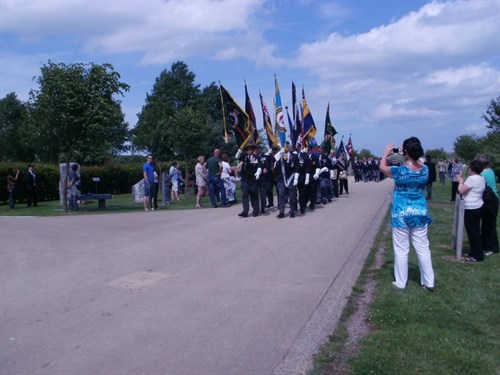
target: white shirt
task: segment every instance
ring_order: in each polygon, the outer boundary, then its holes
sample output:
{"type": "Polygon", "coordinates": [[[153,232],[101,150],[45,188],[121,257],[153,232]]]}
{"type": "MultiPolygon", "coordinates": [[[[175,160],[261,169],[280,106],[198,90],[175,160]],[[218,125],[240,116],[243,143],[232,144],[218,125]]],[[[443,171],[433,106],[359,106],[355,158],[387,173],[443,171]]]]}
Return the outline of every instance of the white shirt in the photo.
{"type": "Polygon", "coordinates": [[[471,175],[465,180],[464,185],[465,185],[471,188],[467,193],[462,196],[465,202],[465,209],[475,209],[480,208],[483,204],[482,196],[485,188],[485,182],[484,178],[480,175],[471,175]]]}
{"type": "Polygon", "coordinates": [[[224,161],[222,161],[222,167],[221,178],[229,178],[232,171],[231,168],[230,164],[224,161]]]}

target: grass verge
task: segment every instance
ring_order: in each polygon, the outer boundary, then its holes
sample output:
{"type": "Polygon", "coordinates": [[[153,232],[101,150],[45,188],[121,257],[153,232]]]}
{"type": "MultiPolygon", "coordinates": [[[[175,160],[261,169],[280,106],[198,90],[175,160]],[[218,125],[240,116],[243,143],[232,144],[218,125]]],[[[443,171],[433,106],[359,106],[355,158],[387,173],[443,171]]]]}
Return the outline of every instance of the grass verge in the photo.
{"type": "MultiPolygon", "coordinates": [[[[139,212],[144,211],[143,203],[137,203],[132,200],[131,194],[122,194],[118,195],[114,195],[113,198],[106,201],[106,210],[98,210],[98,200],[90,201],[85,205],[80,205],[80,210],[76,212],[69,211],[65,213],[62,206],[59,201],[48,201],[38,202],[38,207],[27,208],[25,203],[16,203],[15,209],[9,209],[8,204],[0,205],[0,216],[50,216],[73,215],[100,214],[104,214],[130,212],[139,212]]],[[[187,199],[184,194],[180,196],[181,200],[174,202],[169,205],[163,205],[161,199],[159,199],[159,209],[162,210],[188,209],[195,208],[195,197],[191,190],[187,199]]],[[[210,202],[208,197],[204,197],[202,201],[205,207],[210,207],[210,202]]]]}
{"type": "MultiPolygon", "coordinates": [[[[498,322],[500,305],[499,288],[500,255],[487,256],[484,262],[473,264],[451,261],[456,253],[450,248],[454,206],[449,202],[451,188],[449,183],[444,186],[434,184],[433,200],[429,202],[429,210],[433,219],[429,232],[434,268],[436,276],[436,292],[430,293],[420,288],[417,258],[412,250],[410,258],[409,279],[407,288],[403,290],[392,288],[393,257],[388,215],[385,220],[360,277],[336,330],[314,358],[314,368],[310,373],[315,375],[334,374],[482,374],[500,374],[500,348],[499,344],[500,330],[498,322]],[[368,326],[365,335],[346,351],[349,341],[350,323],[359,310],[360,300],[369,281],[374,281],[376,285],[368,312],[361,317],[368,326]],[[380,265],[374,268],[374,259],[378,253],[384,258],[380,265]]],[[[465,234],[464,251],[468,252],[468,242],[465,234]]]]}

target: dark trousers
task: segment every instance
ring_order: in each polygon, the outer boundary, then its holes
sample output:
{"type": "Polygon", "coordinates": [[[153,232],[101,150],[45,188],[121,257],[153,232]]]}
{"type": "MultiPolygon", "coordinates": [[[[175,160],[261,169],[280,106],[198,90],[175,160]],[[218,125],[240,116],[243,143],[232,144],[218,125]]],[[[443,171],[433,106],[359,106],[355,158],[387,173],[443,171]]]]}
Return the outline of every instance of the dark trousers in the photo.
{"type": "Polygon", "coordinates": [[[259,187],[257,181],[243,181],[242,179],[241,184],[242,197],[243,213],[248,214],[251,202],[253,214],[259,214],[259,198],[258,189],[259,187]]]}
{"type": "Polygon", "coordinates": [[[458,191],[458,187],[459,183],[454,181],[452,181],[451,186],[451,201],[453,201],[454,203],[458,191]]]}
{"type": "Polygon", "coordinates": [[[347,178],[343,178],[339,179],[339,194],[343,194],[344,189],[347,195],[348,193],[348,182],[347,178]]]}
{"type": "Polygon", "coordinates": [[[36,189],[33,187],[29,187],[26,189],[27,197],[27,207],[37,207],[37,202],[36,189]]]}
{"type": "Polygon", "coordinates": [[[470,248],[469,255],[475,259],[480,261],[484,259],[484,255],[482,245],[481,232],[480,223],[482,211],[482,207],[477,209],[465,209],[464,214],[464,222],[467,234],[469,241],[470,248]]]}
{"type": "Polygon", "coordinates": [[[444,185],[445,183],[445,179],[446,175],[445,172],[439,172],[439,175],[440,183],[444,185]]]}
{"type": "Polygon", "coordinates": [[[332,179],[333,192],[332,192],[334,197],[337,198],[339,197],[339,179],[334,179],[333,181],[332,179]]]}
{"type": "Polygon", "coordinates": [[[310,198],[310,187],[309,185],[305,185],[305,183],[299,183],[297,186],[298,195],[299,207],[301,213],[305,213],[304,212],[307,206],[307,204],[310,198]]]}
{"type": "Polygon", "coordinates": [[[274,205],[273,200],[273,182],[271,181],[259,181],[260,208],[262,213],[263,212],[264,212],[267,204],[268,202],[270,206],[274,205]]]}
{"type": "Polygon", "coordinates": [[[432,199],[432,186],[433,182],[428,182],[426,185],[426,198],[430,200],[432,199]]]}
{"type": "Polygon", "coordinates": [[[217,207],[217,203],[216,190],[220,194],[221,198],[221,202],[223,206],[227,205],[227,201],[225,189],[224,184],[220,176],[209,176],[209,191],[212,207],[217,207]]]}
{"type": "Polygon", "coordinates": [[[309,198],[310,208],[313,210],[316,204],[316,198],[317,200],[316,194],[318,182],[312,178],[311,177],[309,184],[309,194],[308,192],[309,198]]]}
{"type": "Polygon", "coordinates": [[[15,203],[14,194],[14,190],[10,191],[9,192],[9,207],[10,209],[14,209],[15,208],[14,201],[15,203]]]}
{"type": "Polygon", "coordinates": [[[297,210],[297,188],[291,182],[287,188],[284,181],[280,179],[277,184],[278,184],[278,190],[279,194],[278,205],[279,213],[283,215],[285,210],[286,198],[288,197],[289,202],[290,206],[290,213],[295,213],[297,210]]]}
{"type": "Polygon", "coordinates": [[[482,247],[484,251],[491,251],[494,253],[499,253],[499,245],[496,224],[499,206],[498,204],[494,203],[484,203],[483,208],[481,220],[481,229],[482,247]]]}

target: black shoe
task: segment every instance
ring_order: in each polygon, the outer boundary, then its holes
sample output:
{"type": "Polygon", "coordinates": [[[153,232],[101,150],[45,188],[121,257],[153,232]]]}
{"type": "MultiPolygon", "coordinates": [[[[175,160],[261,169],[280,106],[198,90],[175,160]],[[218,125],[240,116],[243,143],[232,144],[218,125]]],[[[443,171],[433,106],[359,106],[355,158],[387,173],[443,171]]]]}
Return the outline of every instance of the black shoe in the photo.
{"type": "Polygon", "coordinates": [[[270,208],[274,206],[275,205],[271,203],[267,205],[266,208],[270,208]]]}
{"type": "Polygon", "coordinates": [[[313,211],[315,210],[315,205],[311,204],[310,203],[309,208],[312,212],[313,211]]]}
{"type": "Polygon", "coordinates": [[[291,212],[290,211],[289,216],[290,218],[294,218],[295,217],[295,213],[291,212]]]}
{"type": "Polygon", "coordinates": [[[326,199],[322,199],[322,204],[326,204],[326,199]]]}
{"type": "Polygon", "coordinates": [[[252,217],[256,217],[260,215],[259,214],[258,212],[253,212],[252,215],[252,217]]]}
{"type": "Polygon", "coordinates": [[[261,210],[261,214],[265,214],[267,212],[265,210],[261,210]]]}
{"type": "Polygon", "coordinates": [[[280,219],[284,218],[286,216],[282,213],[281,213],[277,215],[277,218],[280,219]]]}
{"type": "Polygon", "coordinates": [[[238,216],[243,217],[248,217],[248,214],[243,212],[242,212],[238,214],[238,216]]]}
{"type": "Polygon", "coordinates": [[[301,214],[305,214],[305,209],[301,209],[300,212],[301,214]]]}
{"type": "Polygon", "coordinates": [[[228,204],[222,204],[221,207],[226,208],[231,206],[228,204]]]}

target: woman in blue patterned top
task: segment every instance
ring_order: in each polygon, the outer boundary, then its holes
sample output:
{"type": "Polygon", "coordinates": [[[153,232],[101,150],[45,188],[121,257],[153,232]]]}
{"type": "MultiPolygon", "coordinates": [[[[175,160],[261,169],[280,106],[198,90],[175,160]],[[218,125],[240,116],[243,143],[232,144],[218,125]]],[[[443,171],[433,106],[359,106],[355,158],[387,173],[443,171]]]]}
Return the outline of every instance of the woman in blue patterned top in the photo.
{"type": "Polygon", "coordinates": [[[408,259],[410,247],[410,238],[417,254],[420,273],[420,284],[428,291],[434,291],[434,274],[429,243],[427,235],[428,225],[432,222],[427,210],[427,204],[424,191],[428,180],[429,170],[419,159],[425,154],[418,138],[412,137],[404,140],[402,148],[405,163],[400,166],[387,166],[387,158],[394,153],[393,144],[387,145],[380,163],[380,171],[389,177],[394,179],[395,185],[391,215],[391,220],[394,255],[394,274],[395,280],[392,284],[399,288],[405,288],[408,277],[408,259]]]}

